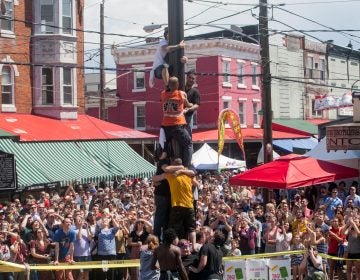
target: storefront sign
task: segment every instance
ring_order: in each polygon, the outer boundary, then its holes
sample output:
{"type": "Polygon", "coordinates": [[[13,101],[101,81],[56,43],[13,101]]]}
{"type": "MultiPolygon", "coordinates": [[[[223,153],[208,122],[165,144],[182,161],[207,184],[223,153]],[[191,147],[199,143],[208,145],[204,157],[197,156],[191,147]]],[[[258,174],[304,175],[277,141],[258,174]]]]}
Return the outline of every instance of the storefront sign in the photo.
{"type": "Polygon", "coordinates": [[[327,150],[360,150],[360,126],[355,124],[350,125],[342,126],[335,126],[327,127],[326,129],[327,143],[326,141],[327,150]]]}
{"type": "Polygon", "coordinates": [[[16,187],[16,182],[15,163],[15,159],[13,154],[3,153],[5,152],[0,152],[0,190],[15,189],[16,187]]]}

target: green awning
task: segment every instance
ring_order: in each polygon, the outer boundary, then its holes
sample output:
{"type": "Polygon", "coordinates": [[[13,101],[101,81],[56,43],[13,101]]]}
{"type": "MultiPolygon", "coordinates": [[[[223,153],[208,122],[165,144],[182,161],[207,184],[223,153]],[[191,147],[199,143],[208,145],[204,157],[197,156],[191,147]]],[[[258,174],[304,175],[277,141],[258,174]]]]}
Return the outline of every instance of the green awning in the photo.
{"type": "Polygon", "coordinates": [[[49,179],[44,172],[33,163],[33,161],[28,158],[28,156],[23,153],[11,139],[0,139],[0,150],[7,153],[14,154],[16,162],[16,169],[18,185],[21,186],[25,186],[32,185],[38,183],[44,183],[49,182],[49,179]]]}
{"type": "Polygon", "coordinates": [[[14,138],[18,139],[19,137],[18,135],[10,133],[10,132],[0,129],[0,138],[14,138]]]}
{"type": "Polygon", "coordinates": [[[150,163],[144,159],[129,146],[126,142],[122,141],[86,141],[84,142],[76,142],[79,146],[95,159],[111,173],[119,175],[134,177],[140,177],[140,178],[152,176],[155,172],[155,167],[150,163]]]}
{"type": "Polygon", "coordinates": [[[317,125],[315,125],[305,120],[293,119],[274,119],[273,122],[284,126],[292,128],[309,133],[315,135],[319,134],[318,133],[318,129],[317,125]]]}
{"type": "Polygon", "coordinates": [[[15,142],[9,139],[0,139],[0,150],[9,153],[15,154],[16,166],[18,177],[18,183],[19,187],[23,187],[38,184],[44,184],[54,182],[60,182],[64,185],[76,180],[82,183],[91,182],[97,182],[101,180],[111,180],[114,176],[127,177],[147,177],[152,175],[155,171],[155,167],[140,156],[134,151],[124,141],[97,141],[75,142],[15,142]]]}

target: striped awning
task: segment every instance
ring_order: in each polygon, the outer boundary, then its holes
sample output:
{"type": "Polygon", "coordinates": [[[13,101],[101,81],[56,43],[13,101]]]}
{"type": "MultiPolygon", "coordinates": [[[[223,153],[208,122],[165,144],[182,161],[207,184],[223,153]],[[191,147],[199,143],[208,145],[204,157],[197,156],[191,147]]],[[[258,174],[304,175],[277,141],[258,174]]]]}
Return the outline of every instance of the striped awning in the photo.
{"type": "Polygon", "coordinates": [[[97,182],[101,180],[109,180],[115,176],[126,177],[140,177],[151,176],[155,171],[155,167],[140,156],[129,146],[124,141],[92,141],[76,142],[72,141],[66,142],[15,142],[9,139],[0,139],[0,150],[5,152],[15,154],[16,168],[18,176],[18,187],[30,186],[36,184],[45,184],[55,182],[60,182],[63,186],[75,180],[82,183],[91,182],[97,182]]]}
{"type": "Polygon", "coordinates": [[[138,177],[148,177],[153,175],[155,171],[155,167],[150,163],[144,159],[129,146],[126,142],[122,141],[85,141],[76,143],[88,154],[95,159],[104,167],[111,173],[116,174],[124,174],[125,176],[138,177]]]}

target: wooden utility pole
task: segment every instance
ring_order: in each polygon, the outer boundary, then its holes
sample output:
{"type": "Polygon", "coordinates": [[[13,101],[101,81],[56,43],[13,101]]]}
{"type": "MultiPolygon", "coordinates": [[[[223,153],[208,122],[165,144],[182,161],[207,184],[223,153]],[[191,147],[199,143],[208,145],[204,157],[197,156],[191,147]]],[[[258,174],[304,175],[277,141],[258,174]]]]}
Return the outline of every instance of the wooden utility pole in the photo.
{"type": "MultiPolygon", "coordinates": [[[[271,162],[273,159],[272,130],[272,116],[271,93],[271,81],[270,64],[269,45],[268,22],[268,9],[267,0],[259,0],[260,9],[259,14],[259,22],[260,44],[261,65],[262,73],[261,77],[262,85],[262,102],[263,124],[263,143],[264,159],[264,163],[271,162]]],[[[264,189],[264,196],[265,202],[269,202],[269,193],[268,189],[264,189]]]]}
{"type": "Polygon", "coordinates": [[[103,120],[105,119],[105,95],[104,91],[105,83],[104,62],[104,0],[102,0],[101,4],[100,5],[100,75],[100,81],[99,85],[100,95],[99,116],[100,119],[103,120]]]}
{"type": "MultiPolygon", "coordinates": [[[[184,24],[183,5],[183,1],[179,0],[168,0],[168,17],[169,41],[169,45],[177,45],[180,41],[184,40],[184,24]]],[[[179,89],[184,90],[185,78],[184,64],[179,61],[184,54],[184,49],[180,48],[170,53],[169,57],[170,59],[170,64],[173,68],[173,72],[172,75],[178,77],[179,81],[179,89]]]]}

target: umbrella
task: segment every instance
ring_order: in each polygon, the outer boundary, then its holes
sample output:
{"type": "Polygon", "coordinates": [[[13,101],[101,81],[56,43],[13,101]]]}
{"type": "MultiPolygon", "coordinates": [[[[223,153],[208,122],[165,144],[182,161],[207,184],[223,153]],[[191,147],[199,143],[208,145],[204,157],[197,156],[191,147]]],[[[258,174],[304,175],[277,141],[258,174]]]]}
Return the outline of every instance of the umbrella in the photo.
{"type": "Polygon", "coordinates": [[[288,189],[330,182],[337,180],[358,177],[359,175],[359,170],[339,165],[329,162],[305,156],[291,154],[279,158],[275,161],[259,166],[237,175],[230,178],[229,182],[233,185],[255,186],[273,189],[288,189]]]}

